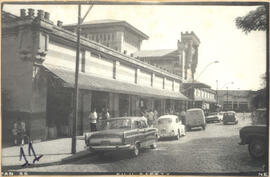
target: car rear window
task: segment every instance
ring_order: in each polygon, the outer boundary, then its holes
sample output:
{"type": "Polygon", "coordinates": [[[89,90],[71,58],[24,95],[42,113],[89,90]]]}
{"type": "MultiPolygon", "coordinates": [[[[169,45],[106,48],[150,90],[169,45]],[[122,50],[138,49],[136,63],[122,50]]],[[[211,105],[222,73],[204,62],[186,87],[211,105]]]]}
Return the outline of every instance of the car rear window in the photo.
{"type": "Polygon", "coordinates": [[[188,116],[193,117],[201,116],[202,115],[202,111],[187,111],[187,117],[190,117],[188,116]]]}
{"type": "Polygon", "coordinates": [[[232,113],[224,113],[225,116],[234,116],[236,114],[232,113]]]}
{"type": "Polygon", "coordinates": [[[158,124],[167,124],[172,123],[172,119],[170,118],[162,118],[158,120],[158,124]]]}

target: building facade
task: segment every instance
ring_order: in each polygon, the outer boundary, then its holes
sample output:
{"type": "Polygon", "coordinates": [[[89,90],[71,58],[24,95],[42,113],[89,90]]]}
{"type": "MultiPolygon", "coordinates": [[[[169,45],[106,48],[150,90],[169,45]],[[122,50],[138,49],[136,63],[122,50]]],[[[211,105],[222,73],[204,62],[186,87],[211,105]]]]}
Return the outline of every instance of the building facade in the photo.
{"type": "Polygon", "coordinates": [[[217,108],[216,91],[212,90],[211,87],[203,83],[197,82],[193,82],[189,83],[184,83],[183,86],[183,93],[190,98],[189,105],[188,107],[191,108],[200,108],[204,110],[206,111],[204,112],[214,112],[218,109],[217,108]]]}
{"type": "Polygon", "coordinates": [[[178,75],[187,81],[192,81],[194,78],[194,74],[195,74],[198,61],[198,49],[200,42],[199,38],[198,38],[194,32],[184,32],[186,33],[181,33],[181,41],[177,40],[177,49],[171,49],[149,50],[141,50],[134,53],[134,56],[138,58],[143,61],[156,65],[174,73],[178,75]]]}
{"type": "Polygon", "coordinates": [[[216,91],[212,90],[210,86],[206,85],[207,84],[200,83],[194,80],[194,74],[195,74],[198,61],[198,50],[200,42],[199,38],[198,38],[194,32],[186,32],[181,34],[181,40],[177,42],[177,49],[171,49],[149,50],[143,50],[135,52],[134,56],[145,62],[153,64],[166,70],[174,73],[179,76],[183,78],[184,82],[183,82],[181,90],[190,100],[188,104],[188,108],[201,108],[207,111],[216,111],[216,91]]]}
{"type": "MultiPolygon", "coordinates": [[[[127,55],[131,55],[136,52],[140,50],[143,39],[144,40],[148,39],[149,37],[145,34],[131,25],[125,21],[107,19],[105,20],[97,20],[93,21],[85,22],[81,25],[81,31],[82,35],[91,40],[97,42],[127,55]]],[[[76,24],[72,24],[70,25],[65,25],[64,28],[71,31],[76,32],[77,25],[76,24]]]]}
{"type": "MultiPolygon", "coordinates": [[[[21,15],[18,17],[6,12],[2,12],[2,84],[3,108],[3,113],[2,117],[4,142],[12,139],[11,132],[13,123],[18,118],[25,120],[27,132],[31,139],[40,141],[60,137],[70,136],[71,132],[73,111],[73,104],[76,47],[76,34],[63,28],[60,21],[55,26],[49,18],[50,14],[39,9],[35,17],[35,9],[28,9],[27,13],[25,9],[21,9],[21,15]]],[[[79,79],[78,119],[77,120],[77,134],[80,135],[84,132],[90,129],[88,117],[91,110],[96,108],[98,113],[103,108],[108,108],[113,118],[114,117],[125,115],[140,115],[141,111],[148,109],[158,109],[159,115],[164,114],[168,110],[178,110],[183,107],[186,103],[187,98],[179,91],[183,82],[182,77],[132,57],[121,50],[117,50],[97,42],[86,36],[81,38],[80,64],[79,79]]]]}
{"type": "Polygon", "coordinates": [[[228,110],[233,110],[239,112],[247,112],[251,111],[252,107],[251,101],[252,99],[254,94],[253,93],[251,90],[219,90],[217,91],[218,95],[218,104],[220,104],[221,105],[223,110],[227,111],[228,110]]]}

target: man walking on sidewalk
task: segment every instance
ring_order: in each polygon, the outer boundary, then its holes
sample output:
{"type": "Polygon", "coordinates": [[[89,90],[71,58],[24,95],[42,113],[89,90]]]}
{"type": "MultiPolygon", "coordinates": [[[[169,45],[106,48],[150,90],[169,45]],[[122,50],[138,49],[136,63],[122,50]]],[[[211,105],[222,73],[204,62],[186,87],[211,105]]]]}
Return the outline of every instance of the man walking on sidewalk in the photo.
{"type": "Polygon", "coordinates": [[[97,115],[95,107],[91,112],[89,116],[90,122],[90,127],[91,131],[97,131],[97,115]]]}

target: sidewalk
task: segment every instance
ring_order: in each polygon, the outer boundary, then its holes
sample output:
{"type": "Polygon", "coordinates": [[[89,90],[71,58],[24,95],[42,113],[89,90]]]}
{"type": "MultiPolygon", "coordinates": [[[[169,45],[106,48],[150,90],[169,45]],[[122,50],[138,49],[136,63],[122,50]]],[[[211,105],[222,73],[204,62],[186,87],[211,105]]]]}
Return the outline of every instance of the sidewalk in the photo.
{"type": "MultiPolygon", "coordinates": [[[[23,145],[23,149],[26,157],[28,161],[31,165],[27,167],[36,166],[41,166],[61,164],[63,162],[68,162],[81,157],[84,156],[91,154],[89,153],[91,152],[86,149],[85,148],[85,143],[83,137],[77,137],[77,139],[76,154],[71,154],[71,142],[72,142],[71,138],[65,138],[35,143],[32,144],[35,152],[37,156],[42,155],[44,155],[39,159],[41,160],[37,161],[33,164],[34,155],[31,151],[31,156],[29,156],[28,151],[28,144],[23,145]]],[[[15,169],[24,168],[26,168],[21,166],[25,163],[23,156],[20,162],[20,146],[11,146],[13,147],[2,148],[2,168],[5,169],[15,169]]]]}

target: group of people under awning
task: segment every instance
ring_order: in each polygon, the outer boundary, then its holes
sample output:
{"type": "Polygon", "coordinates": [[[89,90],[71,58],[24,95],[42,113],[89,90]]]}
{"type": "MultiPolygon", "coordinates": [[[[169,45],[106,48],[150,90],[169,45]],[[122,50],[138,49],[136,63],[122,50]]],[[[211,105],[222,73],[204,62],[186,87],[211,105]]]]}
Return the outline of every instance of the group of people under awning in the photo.
{"type": "Polygon", "coordinates": [[[97,127],[99,122],[102,122],[102,120],[106,120],[110,118],[110,116],[109,109],[107,108],[102,108],[102,111],[99,113],[96,112],[96,108],[93,108],[90,113],[89,115],[90,125],[90,130],[93,131],[97,131],[97,127]]]}

